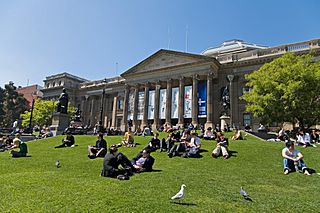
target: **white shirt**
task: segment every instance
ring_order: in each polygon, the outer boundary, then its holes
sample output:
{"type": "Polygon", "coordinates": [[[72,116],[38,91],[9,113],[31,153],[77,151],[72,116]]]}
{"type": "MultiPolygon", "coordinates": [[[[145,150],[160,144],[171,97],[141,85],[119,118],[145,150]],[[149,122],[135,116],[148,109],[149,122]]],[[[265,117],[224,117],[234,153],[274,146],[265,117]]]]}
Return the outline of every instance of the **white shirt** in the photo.
{"type": "Polygon", "coordinates": [[[294,158],[296,158],[300,152],[299,150],[295,149],[291,152],[289,149],[290,148],[285,147],[282,152],[283,153],[288,156],[294,158]]]}

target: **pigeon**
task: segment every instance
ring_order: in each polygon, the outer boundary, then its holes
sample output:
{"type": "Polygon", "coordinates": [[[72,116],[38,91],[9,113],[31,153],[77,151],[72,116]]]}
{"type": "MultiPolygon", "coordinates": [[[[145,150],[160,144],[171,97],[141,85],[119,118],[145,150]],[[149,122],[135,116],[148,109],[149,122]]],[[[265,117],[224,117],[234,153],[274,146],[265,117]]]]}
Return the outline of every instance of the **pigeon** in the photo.
{"type": "Polygon", "coordinates": [[[252,200],[249,195],[243,188],[242,186],[240,189],[240,195],[242,195],[243,196],[245,200],[252,201],[252,200]]]}
{"type": "Polygon", "coordinates": [[[57,168],[60,168],[60,161],[58,159],[55,164],[57,168]]]}
{"type": "Polygon", "coordinates": [[[184,187],[187,187],[185,186],[187,185],[183,184],[182,183],[180,191],[175,195],[171,197],[171,200],[177,200],[178,199],[179,200],[183,198],[185,194],[184,193],[184,187]]]}

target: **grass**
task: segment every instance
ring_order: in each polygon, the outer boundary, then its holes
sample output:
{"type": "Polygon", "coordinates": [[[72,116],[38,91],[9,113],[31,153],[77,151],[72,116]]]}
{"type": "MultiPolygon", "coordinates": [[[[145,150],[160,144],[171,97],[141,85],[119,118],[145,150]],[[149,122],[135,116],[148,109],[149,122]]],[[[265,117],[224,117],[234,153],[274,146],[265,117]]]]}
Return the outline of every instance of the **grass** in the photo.
{"type": "MultiPolygon", "coordinates": [[[[90,136],[76,136],[76,142],[79,146],[72,148],[56,149],[52,148],[60,143],[62,136],[41,140],[28,142],[29,153],[31,157],[16,159],[11,158],[8,152],[0,152],[0,178],[1,182],[0,193],[0,212],[7,212],[232,212],[319,212],[319,198],[320,178],[317,174],[307,177],[300,173],[292,173],[287,176],[283,175],[281,151],[285,144],[280,143],[265,142],[249,136],[243,141],[231,141],[229,149],[235,151],[234,156],[226,160],[222,158],[214,159],[210,156],[214,146],[213,142],[203,141],[203,157],[196,159],[175,157],[170,159],[165,153],[156,152],[151,154],[156,158],[154,169],[159,171],[148,173],[136,174],[127,181],[120,181],[116,179],[100,177],[103,159],[90,160],[87,156],[87,145],[95,143],[96,137],[90,136]],[[186,184],[186,196],[181,205],[168,200],[180,189],[182,183],[186,184]],[[246,201],[239,195],[240,185],[251,195],[253,202],[246,201]],[[61,168],[57,169],[54,162],[59,159],[61,163],[61,168]]],[[[320,159],[319,148],[309,148],[305,149],[299,147],[305,157],[305,161],[310,168],[316,169],[320,159]]],[[[132,158],[146,144],[150,137],[135,137],[135,141],[141,144],[134,148],[120,148],[121,152],[132,158]]],[[[108,145],[120,142],[121,137],[117,136],[106,137],[108,145]]],[[[160,137],[165,136],[162,132],[160,137]]]]}

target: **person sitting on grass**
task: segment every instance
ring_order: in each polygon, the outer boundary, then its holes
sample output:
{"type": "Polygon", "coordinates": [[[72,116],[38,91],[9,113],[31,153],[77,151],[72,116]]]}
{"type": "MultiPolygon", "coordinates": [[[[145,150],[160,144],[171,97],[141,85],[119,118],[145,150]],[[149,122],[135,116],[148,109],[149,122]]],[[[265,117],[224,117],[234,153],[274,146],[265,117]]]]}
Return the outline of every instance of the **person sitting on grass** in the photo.
{"type": "Polygon", "coordinates": [[[204,133],[203,139],[206,140],[214,140],[216,137],[215,133],[212,132],[212,127],[208,127],[206,131],[204,133]]]}
{"type": "Polygon", "coordinates": [[[241,135],[241,130],[239,128],[235,128],[235,130],[234,134],[231,139],[234,140],[243,140],[242,133],[241,135]]]}
{"type": "Polygon", "coordinates": [[[152,167],[154,163],[155,159],[150,155],[151,151],[150,149],[144,149],[143,151],[138,153],[138,155],[131,160],[131,162],[134,168],[135,168],[135,172],[139,173],[142,172],[150,172],[152,171],[152,167]]]}
{"type": "Polygon", "coordinates": [[[19,148],[21,150],[17,151],[13,150],[11,151],[12,157],[16,157],[14,158],[21,157],[26,157],[28,152],[27,144],[23,142],[20,138],[20,133],[18,133],[15,135],[15,139],[13,139],[13,147],[12,145],[11,149],[19,148]]]}
{"type": "Polygon", "coordinates": [[[133,175],[134,168],[131,162],[125,155],[120,152],[118,152],[118,147],[122,145],[120,144],[112,144],[109,149],[109,153],[106,154],[104,158],[102,171],[101,172],[101,176],[105,177],[109,177],[116,178],[120,180],[129,180],[129,176],[133,175]]]}
{"type": "Polygon", "coordinates": [[[67,136],[63,139],[62,140],[62,144],[57,146],[54,147],[56,148],[70,147],[74,147],[75,141],[74,137],[69,130],[68,132],[67,130],[67,136]]]}
{"type": "Polygon", "coordinates": [[[155,134],[154,132],[154,136],[150,139],[148,143],[144,148],[145,149],[147,148],[151,150],[151,152],[153,152],[160,148],[160,141],[158,137],[159,137],[159,133],[156,132],[155,134]]]}
{"type": "Polygon", "coordinates": [[[303,159],[303,155],[302,154],[299,150],[295,149],[294,144],[292,141],[288,141],[287,143],[286,141],[286,146],[282,151],[283,162],[284,168],[284,173],[285,175],[289,174],[290,171],[302,171],[305,175],[309,176],[312,174],[310,174],[306,165],[302,159],[303,159]]]}
{"type": "Polygon", "coordinates": [[[191,139],[189,143],[186,143],[187,146],[186,153],[184,156],[185,157],[198,157],[200,152],[201,144],[200,138],[199,138],[197,133],[194,130],[191,134],[191,139]]]}
{"type": "Polygon", "coordinates": [[[169,158],[172,158],[174,156],[182,155],[186,152],[187,146],[187,142],[188,144],[191,140],[190,130],[188,129],[186,129],[183,134],[181,138],[181,140],[179,144],[172,145],[174,146],[169,150],[168,154],[169,158]]]}
{"type": "Polygon", "coordinates": [[[165,150],[168,152],[169,152],[169,151],[174,145],[173,133],[169,133],[167,137],[168,138],[163,138],[160,145],[160,152],[161,152],[165,150]]]}
{"type": "Polygon", "coordinates": [[[222,156],[226,159],[229,157],[228,148],[228,139],[224,137],[223,133],[219,133],[217,136],[217,143],[216,147],[213,151],[212,153],[212,157],[215,158],[219,157],[221,154],[222,152],[222,156]]]}
{"type": "Polygon", "coordinates": [[[103,139],[103,135],[104,134],[100,133],[98,135],[98,140],[96,141],[96,145],[94,146],[89,145],[88,148],[88,157],[91,159],[93,159],[97,157],[104,157],[107,151],[107,144],[106,140],[103,139]]]}
{"type": "Polygon", "coordinates": [[[122,143],[125,146],[129,147],[133,147],[135,146],[134,141],[134,133],[133,133],[131,128],[128,128],[128,132],[126,132],[123,138],[122,143]]]}

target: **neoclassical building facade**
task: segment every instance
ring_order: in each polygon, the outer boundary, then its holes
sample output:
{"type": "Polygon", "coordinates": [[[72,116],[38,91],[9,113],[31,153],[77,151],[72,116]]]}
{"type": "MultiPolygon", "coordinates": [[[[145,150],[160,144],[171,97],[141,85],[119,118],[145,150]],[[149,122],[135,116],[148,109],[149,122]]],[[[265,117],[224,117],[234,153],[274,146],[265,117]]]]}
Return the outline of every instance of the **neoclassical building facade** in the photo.
{"type": "Polygon", "coordinates": [[[65,73],[46,77],[43,91],[45,99],[53,98],[60,94],[63,85],[56,82],[67,82],[63,78],[72,85],[70,89],[72,99],[71,103],[81,108],[84,125],[94,126],[100,120],[105,127],[120,129],[124,132],[128,127],[128,120],[132,120],[134,129],[148,125],[157,128],[167,123],[178,127],[190,123],[196,126],[201,124],[207,127],[220,123],[220,118],[224,112],[221,99],[223,90],[227,88],[229,92],[230,102],[230,108],[228,112],[230,125],[243,127],[246,123],[257,129],[260,119],[253,119],[252,115],[246,112],[245,102],[239,98],[246,92],[250,90],[246,85],[245,75],[259,69],[264,64],[288,52],[295,52],[299,54],[305,54],[311,51],[317,58],[320,54],[320,39],[273,47],[269,47],[247,43],[240,40],[225,41],[220,47],[209,48],[200,54],[195,54],[162,49],[116,77],[94,81],[90,81],[65,73]]]}

